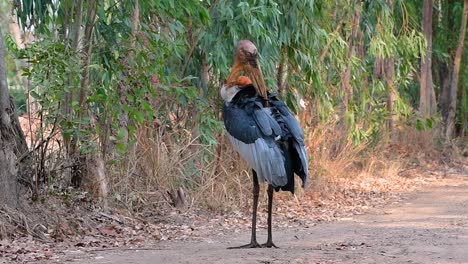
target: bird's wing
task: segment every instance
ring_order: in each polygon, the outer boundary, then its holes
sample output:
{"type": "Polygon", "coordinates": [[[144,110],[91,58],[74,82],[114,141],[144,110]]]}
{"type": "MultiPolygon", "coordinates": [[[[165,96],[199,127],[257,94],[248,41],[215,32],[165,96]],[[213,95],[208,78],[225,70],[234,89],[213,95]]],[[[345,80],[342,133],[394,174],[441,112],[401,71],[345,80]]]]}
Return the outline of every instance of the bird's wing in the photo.
{"type": "Polygon", "coordinates": [[[296,141],[300,144],[304,145],[304,138],[301,127],[299,123],[292,113],[289,110],[285,104],[285,103],[279,100],[275,97],[271,96],[269,101],[272,106],[273,106],[278,110],[282,117],[289,131],[296,141]]]}
{"type": "Polygon", "coordinates": [[[306,149],[305,150],[304,138],[300,124],[294,116],[283,102],[277,99],[275,95],[271,95],[269,99],[270,104],[277,109],[287,129],[293,138],[294,140],[294,147],[300,160],[300,164],[295,165],[295,173],[301,177],[302,181],[304,187],[306,183],[308,176],[308,159],[306,149]]]}
{"type": "Polygon", "coordinates": [[[261,104],[260,102],[255,102],[255,108],[253,112],[253,118],[263,134],[263,135],[268,136],[274,135],[277,136],[281,135],[282,131],[280,126],[277,121],[273,118],[271,114],[271,110],[268,108],[264,108],[261,104]]]}
{"type": "Polygon", "coordinates": [[[268,109],[264,109],[261,105],[257,105],[255,101],[251,101],[241,106],[234,104],[224,105],[223,114],[225,126],[229,136],[230,141],[241,156],[255,170],[260,181],[266,181],[276,187],[283,186],[287,183],[287,179],[284,164],[284,157],[278,145],[274,139],[279,136],[281,132],[279,125],[271,116],[268,112],[268,109]]]}

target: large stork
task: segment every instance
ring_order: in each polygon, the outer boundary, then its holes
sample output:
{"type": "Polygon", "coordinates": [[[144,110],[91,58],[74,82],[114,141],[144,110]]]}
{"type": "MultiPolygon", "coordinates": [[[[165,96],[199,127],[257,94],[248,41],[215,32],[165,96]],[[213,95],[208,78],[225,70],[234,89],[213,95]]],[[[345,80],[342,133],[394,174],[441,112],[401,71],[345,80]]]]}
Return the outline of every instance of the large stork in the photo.
{"type": "Polygon", "coordinates": [[[301,127],[284,103],[278,99],[277,95],[268,92],[258,60],[258,54],[257,49],[253,43],[247,40],[238,41],[236,54],[232,68],[225,85],[221,89],[221,96],[224,100],[223,117],[225,126],[232,144],[252,169],[253,177],[253,208],[251,241],[249,244],[232,248],[239,248],[276,247],[272,240],[272,212],[273,190],[289,191],[294,194],[294,172],[301,178],[303,188],[307,180],[308,174],[308,161],[301,127]],[[259,192],[259,183],[268,183],[268,235],[267,242],[261,246],[257,241],[256,236],[256,220],[259,192]],[[246,76],[241,76],[243,72],[246,76]]]}

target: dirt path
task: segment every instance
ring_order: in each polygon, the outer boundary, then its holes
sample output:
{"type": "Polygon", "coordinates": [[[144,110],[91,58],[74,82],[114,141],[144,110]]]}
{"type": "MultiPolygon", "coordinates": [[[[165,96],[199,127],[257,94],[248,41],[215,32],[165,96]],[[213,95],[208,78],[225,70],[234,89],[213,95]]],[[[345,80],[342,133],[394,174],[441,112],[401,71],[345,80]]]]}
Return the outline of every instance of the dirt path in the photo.
{"type": "MultiPolygon", "coordinates": [[[[249,240],[249,232],[233,235],[232,239],[224,238],[212,238],[202,242],[161,242],[155,250],[119,250],[96,253],[90,260],[75,260],[70,263],[89,264],[108,264],[199,263],[244,263],[440,263],[468,263],[468,177],[459,175],[440,180],[440,185],[409,196],[404,203],[367,214],[339,221],[322,224],[306,229],[274,230],[274,241],[281,249],[259,249],[227,250],[226,247],[243,244],[249,240]]],[[[265,242],[265,230],[260,230],[259,242],[265,242]]]]}

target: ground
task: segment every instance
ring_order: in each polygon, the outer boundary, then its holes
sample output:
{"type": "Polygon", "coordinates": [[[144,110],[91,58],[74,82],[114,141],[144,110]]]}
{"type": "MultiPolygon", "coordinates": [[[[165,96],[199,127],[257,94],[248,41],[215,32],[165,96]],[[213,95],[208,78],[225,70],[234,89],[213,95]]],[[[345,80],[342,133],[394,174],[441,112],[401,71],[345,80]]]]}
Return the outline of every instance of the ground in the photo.
{"type": "MultiPolygon", "coordinates": [[[[66,263],[87,264],[114,264],[187,263],[349,263],[468,263],[468,200],[468,175],[457,174],[437,179],[437,183],[413,193],[403,194],[403,199],[398,202],[370,210],[363,215],[342,218],[335,221],[321,223],[305,227],[299,226],[292,228],[278,228],[274,230],[274,240],[280,249],[255,249],[229,250],[227,247],[243,244],[249,241],[249,230],[245,228],[239,232],[233,232],[222,235],[213,235],[197,241],[161,241],[149,247],[138,249],[105,249],[92,251],[68,250],[65,254],[66,263]]],[[[260,228],[259,233],[259,243],[265,240],[265,228],[260,228]]]]}

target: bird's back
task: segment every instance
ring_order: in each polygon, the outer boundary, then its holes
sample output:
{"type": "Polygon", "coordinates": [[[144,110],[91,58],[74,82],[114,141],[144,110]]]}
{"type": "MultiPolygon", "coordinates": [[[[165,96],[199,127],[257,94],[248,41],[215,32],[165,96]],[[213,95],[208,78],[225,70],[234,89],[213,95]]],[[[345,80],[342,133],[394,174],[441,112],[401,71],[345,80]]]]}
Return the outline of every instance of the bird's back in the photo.
{"type": "Polygon", "coordinates": [[[278,190],[290,191],[294,194],[294,172],[300,177],[304,186],[307,180],[308,172],[308,164],[302,131],[298,122],[285,105],[275,94],[268,94],[268,102],[257,95],[252,85],[240,87],[239,91],[230,102],[225,104],[223,111],[224,122],[231,141],[236,149],[241,155],[257,173],[260,181],[266,181],[278,190]]]}

